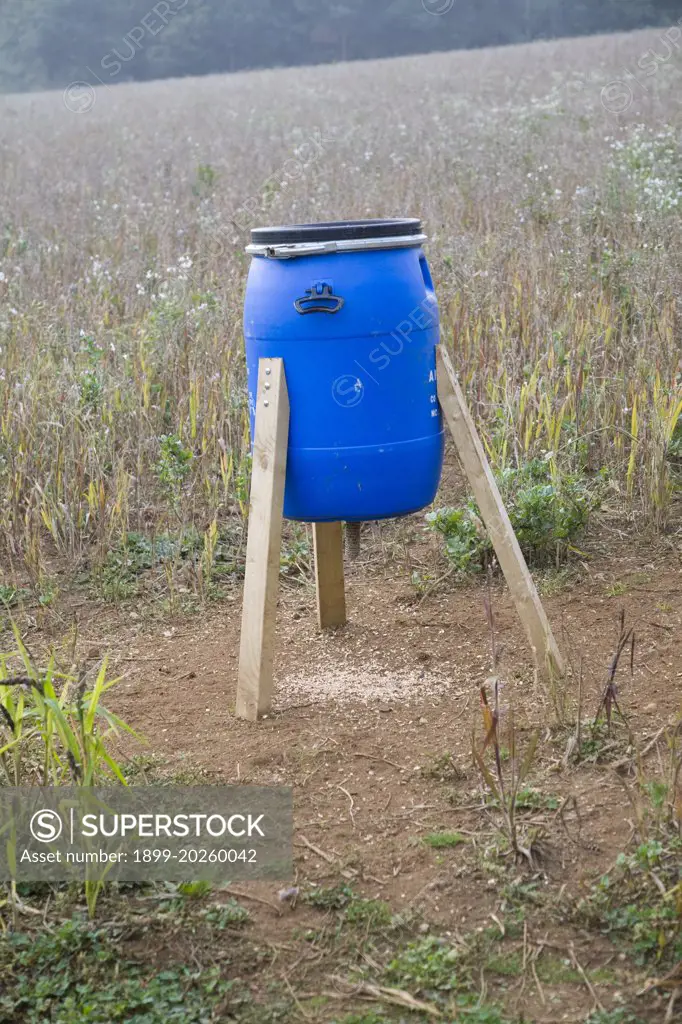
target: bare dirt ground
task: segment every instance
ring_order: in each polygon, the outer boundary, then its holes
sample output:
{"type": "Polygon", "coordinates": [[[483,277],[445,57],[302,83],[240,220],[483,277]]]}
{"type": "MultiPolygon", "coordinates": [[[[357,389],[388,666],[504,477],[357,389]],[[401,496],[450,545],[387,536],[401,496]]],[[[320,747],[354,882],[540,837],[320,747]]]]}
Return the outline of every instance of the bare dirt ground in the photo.
{"type": "MultiPolygon", "coordinates": [[[[534,674],[532,659],[503,581],[495,580],[492,591],[504,710],[515,718],[520,744],[540,725],[540,743],[528,783],[536,797],[519,815],[525,829],[536,830],[539,852],[535,865],[515,864],[501,851],[499,814],[484,798],[481,777],[472,760],[472,730],[482,735],[479,689],[490,674],[490,633],[484,609],[485,581],[455,587],[449,580],[424,597],[416,592],[407,570],[382,551],[386,534],[366,536],[364,557],[348,571],[349,625],[328,635],[318,632],[311,584],[283,588],[279,608],[275,711],[255,726],[234,718],[241,595],[237,588],[220,604],[161,628],[133,606],[87,611],[81,622],[79,646],[93,659],[110,650],[113,668],[125,676],[109,700],[113,709],[146,738],[148,748],[126,747],[142,778],[172,777],[175,781],[293,786],[295,803],[295,884],[302,893],[347,884],[362,898],[383,901],[419,935],[443,935],[465,941],[499,927],[506,957],[486,955],[480,967],[481,988],[524,1021],[583,1020],[594,1007],[627,1007],[647,1021],[667,1021],[669,991],[652,990],[641,996],[647,974],[605,937],[582,928],[568,908],[633,844],[634,814],[629,795],[634,770],[626,728],[618,726],[595,758],[568,767],[562,760],[570,732],[557,724],[550,691],[534,674]],[[461,844],[433,850],[423,838],[444,832],[460,834],[461,844]],[[509,913],[523,920],[522,932],[509,926],[509,913]]],[[[603,523],[591,537],[579,578],[544,599],[548,613],[575,675],[567,683],[567,721],[574,720],[579,665],[584,677],[583,718],[594,717],[617,638],[621,610],[637,633],[634,672],[620,671],[618,698],[639,750],[679,713],[682,691],[678,538],[646,539],[619,521],[603,523]]],[[[254,999],[264,1000],[268,982],[285,983],[292,999],[286,1020],[339,1020],[352,1005],[332,982],[346,956],[344,944],[332,940],[336,910],[278,901],[276,885],[260,883],[237,888],[252,915],[246,946],[271,951],[254,978],[248,959],[234,961],[231,969],[251,977],[254,999]]],[[[187,944],[171,929],[158,937],[155,957],[174,956],[187,944]]],[[[655,768],[663,753],[655,743],[644,760],[655,768]]],[[[371,967],[378,953],[364,955],[371,967]]]]}

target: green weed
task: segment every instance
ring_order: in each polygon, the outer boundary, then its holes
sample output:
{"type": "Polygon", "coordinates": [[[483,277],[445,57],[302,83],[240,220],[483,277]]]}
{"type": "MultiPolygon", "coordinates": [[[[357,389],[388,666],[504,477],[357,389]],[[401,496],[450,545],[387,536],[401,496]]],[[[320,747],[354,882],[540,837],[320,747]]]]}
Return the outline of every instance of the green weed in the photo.
{"type": "Polygon", "coordinates": [[[345,909],[345,920],[350,924],[364,927],[368,930],[388,928],[393,920],[390,906],[385,902],[380,900],[364,899],[354,897],[347,905],[345,909]]]}
{"type": "Polygon", "coordinates": [[[44,786],[74,785],[91,786],[113,779],[125,785],[126,781],[120,767],[107,749],[113,738],[121,733],[135,734],[121,719],[106,709],[101,698],[118,681],[107,679],[107,663],[105,659],[92,683],[58,672],[52,657],[45,670],[39,670],[32,660],[15,626],[16,651],[0,655],[0,759],[0,769],[11,786],[38,784],[44,786]],[[22,665],[22,674],[11,673],[8,664],[17,661],[22,665]]]}
{"type": "Polygon", "coordinates": [[[301,898],[304,903],[323,911],[343,911],[343,918],[348,924],[365,927],[369,930],[375,928],[379,929],[389,927],[392,923],[392,915],[389,905],[382,900],[365,899],[356,895],[350,886],[346,884],[332,887],[322,887],[303,893],[301,898]]]}
{"type": "Polygon", "coordinates": [[[169,434],[159,437],[159,457],[155,467],[156,474],[159,482],[170,503],[175,507],[178,503],[182,486],[187,480],[190,474],[193,452],[182,442],[181,438],[174,434],[169,434]]]}
{"type": "Polygon", "coordinates": [[[674,838],[666,846],[652,842],[641,844],[633,854],[621,854],[611,872],[603,876],[585,899],[580,901],[577,908],[578,916],[628,949],[639,965],[674,964],[682,958],[682,917],[680,895],[682,888],[682,840],[674,838]]]}
{"type": "Polygon", "coordinates": [[[645,1024],[642,1018],[633,1013],[626,1008],[618,1008],[610,1010],[594,1010],[586,1020],[584,1024],[645,1024]]]}
{"type": "Polygon", "coordinates": [[[502,954],[490,956],[486,961],[485,968],[490,973],[506,977],[519,977],[523,972],[523,963],[522,956],[517,952],[507,952],[502,954]]]}
{"type": "Polygon", "coordinates": [[[441,833],[431,833],[422,837],[422,842],[426,845],[433,849],[445,849],[454,848],[467,842],[466,837],[460,833],[454,832],[443,832],[441,833]]]}
{"type": "Polygon", "coordinates": [[[0,603],[7,608],[15,607],[23,597],[28,596],[28,592],[25,590],[12,585],[4,584],[0,586],[0,603]]]}
{"type": "Polygon", "coordinates": [[[344,884],[332,887],[319,887],[302,894],[301,901],[320,910],[339,910],[345,908],[355,897],[353,890],[350,886],[344,884]]]}
{"type": "Polygon", "coordinates": [[[470,982],[469,974],[462,968],[460,952],[441,939],[431,936],[409,944],[389,963],[386,973],[388,980],[396,986],[417,994],[447,993],[466,988],[470,982]]]}
{"type": "Polygon", "coordinates": [[[183,882],[178,885],[178,893],[184,898],[188,900],[201,900],[212,891],[212,886],[210,882],[206,880],[200,880],[193,882],[183,882]]]}
{"type": "Polygon", "coordinates": [[[94,931],[74,921],[69,921],[52,932],[30,936],[19,933],[0,940],[0,963],[5,984],[0,999],[0,1020],[37,1024],[50,1020],[65,1024],[128,1024],[133,1021],[143,1024],[205,1024],[218,1007],[229,1002],[239,1007],[246,999],[234,984],[222,981],[217,967],[205,970],[183,966],[174,966],[155,972],[136,963],[121,960],[120,952],[104,932],[94,931]]]}
{"type": "Polygon", "coordinates": [[[554,811],[558,809],[559,805],[559,801],[557,797],[542,793],[534,788],[522,788],[517,794],[517,809],[521,811],[554,811]]]}
{"type": "MultiPolygon", "coordinates": [[[[600,504],[600,487],[587,479],[569,475],[559,475],[547,460],[531,460],[517,469],[507,468],[498,473],[498,481],[515,533],[530,565],[541,566],[550,563],[558,565],[565,560],[588,523],[591,514],[600,504]]],[[[470,500],[466,506],[459,508],[443,508],[426,515],[427,524],[444,537],[446,555],[458,572],[465,574],[482,571],[491,559],[492,544],[486,532],[475,503],[470,500]]]]}
{"type": "Polygon", "coordinates": [[[451,753],[446,753],[435,758],[421,768],[421,776],[426,779],[432,779],[440,782],[453,781],[459,781],[464,777],[464,773],[460,770],[454,762],[451,753]]]}
{"type": "Polygon", "coordinates": [[[224,904],[216,905],[205,911],[204,916],[205,921],[214,928],[219,930],[223,930],[227,928],[240,928],[249,922],[250,916],[247,910],[235,900],[231,899],[224,904]]]}

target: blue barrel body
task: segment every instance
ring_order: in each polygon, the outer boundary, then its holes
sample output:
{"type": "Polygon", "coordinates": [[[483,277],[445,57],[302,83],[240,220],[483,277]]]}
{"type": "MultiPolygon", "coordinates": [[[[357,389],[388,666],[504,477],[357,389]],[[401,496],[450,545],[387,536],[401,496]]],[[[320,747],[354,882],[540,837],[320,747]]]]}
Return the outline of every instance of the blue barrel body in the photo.
{"type": "Polygon", "coordinates": [[[245,301],[245,331],[252,438],[254,427],[259,358],[282,357],[290,401],[290,425],[284,515],[289,519],[310,522],[339,521],[358,522],[408,515],[433,503],[442,471],[444,436],[436,384],[436,347],[439,341],[438,307],[426,258],[420,247],[299,256],[283,260],[255,254],[250,270],[245,301]]]}

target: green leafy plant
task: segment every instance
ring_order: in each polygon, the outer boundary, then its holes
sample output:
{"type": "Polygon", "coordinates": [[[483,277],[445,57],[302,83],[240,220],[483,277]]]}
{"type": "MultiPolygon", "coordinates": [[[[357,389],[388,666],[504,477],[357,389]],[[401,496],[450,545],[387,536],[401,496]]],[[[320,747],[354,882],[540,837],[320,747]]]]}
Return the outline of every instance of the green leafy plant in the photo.
{"type": "Polygon", "coordinates": [[[133,961],[122,961],[120,951],[106,934],[72,920],[51,931],[34,935],[14,934],[0,944],[0,971],[4,979],[0,999],[0,1019],[28,1024],[42,1024],[48,1020],[66,1024],[128,1024],[133,1021],[143,1024],[206,1024],[229,995],[237,1005],[247,997],[237,995],[234,983],[221,981],[219,968],[203,970],[173,964],[160,971],[152,971],[133,961]]]}
{"type": "Polygon", "coordinates": [[[344,908],[356,897],[350,885],[343,884],[338,886],[330,887],[319,887],[307,892],[303,893],[301,897],[302,902],[306,903],[320,910],[339,910],[344,908]]]}
{"type": "Polygon", "coordinates": [[[23,596],[27,596],[28,592],[13,585],[2,584],[0,587],[0,605],[3,605],[7,608],[11,608],[17,605],[23,596]]]}
{"type": "Polygon", "coordinates": [[[193,882],[184,882],[178,885],[178,892],[187,900],[201,900],[211,892],[212,886],[210,882],[206,880],[200,880],[193,882]]]}
{"type": "Polygon", "coordinates": [[[87,370],[79,377],[79,393],[81,406],[87,410],[94,410],[99,404],[101,400],[103,389],[102,383],[97,373],[93,370],[87,370]]]}
{"type": "Polygon", "coordinates": [[[356,897],[345,907],[345,919],[349,924],[361,926],[369,930],[389,927],[393,919],[390,907],[387,903],[381,900],[367,899],[356,897]]]}
{"type": "Polygon", "coordinates": [[[216,904],[205,911],[204,916],[205,921],[215,929],[222,930],[229,928],[240,928],[249,922],[250,918],[249,912],[234,899],[230,899],[224,904],[216,904]]]}
{"type": "Polygon", "coordinates": [[[492,551],[492,547],[479,516],[477,507],[473,501],[463,508],[442,508],[426,515],[426,520],[430,527],[443,536],[446,555],[457,571],[463,574],[482,571],[492,551]]]}
{"type": "Polygon", "coordinates": [[[286,539],[282,546],[280,560],[281,572],[291,579],[297,579],[304,582],[310,578],[311,572],[311,550],[309,541],[304,529],[295,527],[292,536],[286,539]]]}
{"type": "Polygon", "coordinates": [[[216,186],[218,175],[214,167],[209,164],[201,164],[197,167],[196,174],[196,180],[192,187],[194,195],[198,197],[203,197],[212,193],[216,186]]]}
{"type": "Polygon", "coordinates": [[[443,832],[441,833],[432,833],[425,835],[422,839],[423,843],[433,849],[445,849],[454,848],[463,844],[467,841],[465,836],[460,833],[454,832],[443,832]]]}
{"type": "Polygon", "coordinates": [[[450,992],[469,984],[469,978],[465,971],[461,971],[461,959],[459,951],[440,938],[431,936],[409,944],[389,963],[386,973],[389,981],[416,994],[427,994],[450,992]]]}
{"type": "Polygon", "coordinates": [[[45,786],[73,785],[92,786],[108,778],[126,784],[123,772],[108,750],[110,739],[122,732],[136,735],[119,717],[108,711],[102,702],[102,697],[118,680],[107,680],[107,659],[103,662],[92,684],[88,684],[86,677],[77,678],[58,672],[52,657],[45,670],[38,671],[14,626],[17,650],[0,656],[0,766],[5,784],[15,786],[35,784],[45,786]],[[8,662],[19,658],[24,671],[20,676],[9,671],[8,662]]]}
{"type": "Polygon", "coordinates": [[[634,1014],[626,1008],[617,1008],[610,1010],[596,1010],[592,1012],[585,1022],[585,1024],[644,1024],[642,1018],[634,1014]]]}
{"type": "MultiPolygon", "coordinates": [[[[106,709],[101,698],[118,680],[107,680],[107,658],[103,661],[93,683],[89,685],[85,674],[77,678],[58,672],[52,657],[45,670],[38,670],[21,639],[18,629],[13,625],[17,650],[0,656],[0,785],[80,786],[89,787],[114,782],[127,785],[123,772],[109,750],[110,740],[123,732],[136,735],[120,718],[106,709]],[[10,673],[8,663],[18,659],[22,662],[23,674],[10,673]]],[[[85,881],[85,895],[90,916],[94,916],[97,900],[104,883],[98,879],[85,881]]],[[[16,897],[16,884],[12,882],[12,896],[16,897]]]]}
{"type": "MultiPolygon", "coordinates": [[[[498,474],[498,483],[512,524],[522,549],[530,564],[540,566],[565,561],[575,542],[587,525],[591,514],[600,504],[599,487],[582,477],[556,474],[546,460],[532,460],[515,469],[510,467],[498,474]]],[[[475,502],[471,499],[465,506],[458,508],[442,508],[425,516],[429,526],[444,537],[446,555],[458,572],[464,574],[482,571],[490,562],[493,550],[475,502]]]]}
{"type": "MultiPolygon", "coordinates": [[[[94,574],[98,590],[107,601],[116,602],[135,596],[139,591],[140,579],[148,570],[193,560],[200,566],[205,553],[202,538],[192,526],[176,533],[166,532],[151,536],[135,531],[128,532],[120,543],[107,551],[105,560],[94,574]]],[[[214,546],[211,551],[212,565],[211,572],[217,572],[216,562],[226,556],[226,552],[218,545],[217,538],[212,534],[214,546]]]]}
{"type": "Polygon", "coordinates": [[[676,965],[682,958],[682,794],[679,783],[682,771],[682,753],[676,744],[677,728],[672,728],[669,740],[671,747],[670,781],[648,780],[640,773],[636,788],[625,787],[633,807],[639,842],[632,853],[620,853],[611,871],[601,877],[589,893],[577,906],[577,916],[630,949],[639,964],[676,965]]]}
{"type": "Polygon", "coordinates": [[[319,910],[341,912],[343,920],[352,926],[361,926],[367,930],[388,928],[394,923],[389,905],[381,900],[367,899],[357,895],[348,884],[331,887],[320,887],[302,894],[301,901],[319,910]]]}
{"type": "Polygon", "coordinates": [[[166,495],[173,504],[177,503],[182,486],[186,481],[190,472],[193,453],[176,434],[170,434],[159,437],[160,454],[155,468],[157,477],[166,495]]]}

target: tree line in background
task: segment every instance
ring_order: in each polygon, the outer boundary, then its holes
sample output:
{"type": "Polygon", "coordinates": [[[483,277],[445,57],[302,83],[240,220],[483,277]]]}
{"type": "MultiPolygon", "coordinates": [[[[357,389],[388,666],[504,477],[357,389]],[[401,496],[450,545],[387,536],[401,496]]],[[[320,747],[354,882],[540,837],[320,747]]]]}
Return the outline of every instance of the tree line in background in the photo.
{"type": "Polygon", "coordinates": [[[629,30],[650,25],[668,25],[682,17],[682,0],[0,0],[0,90],[21,90],[64,87],[74,81],[127,81],[221,72],[252,68],[371,58],[430,51],[500,45],[550,37],[629,30]]]}

